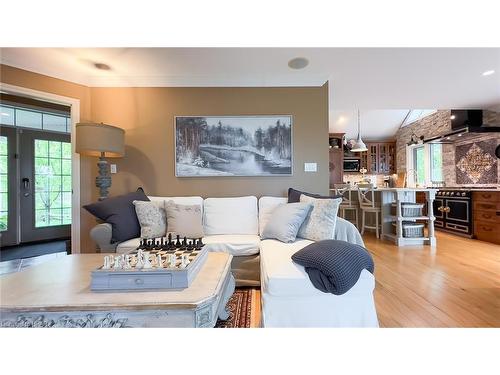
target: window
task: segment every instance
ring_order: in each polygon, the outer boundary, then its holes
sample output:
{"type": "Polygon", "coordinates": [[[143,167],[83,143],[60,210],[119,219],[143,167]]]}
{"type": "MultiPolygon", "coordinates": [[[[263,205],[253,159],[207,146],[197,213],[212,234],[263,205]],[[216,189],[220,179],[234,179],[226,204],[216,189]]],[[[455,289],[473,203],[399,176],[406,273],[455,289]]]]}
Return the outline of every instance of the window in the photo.
{"type": "Polygon", "coordinates": [[[35,139],[35,146],[35,228],[71,224],[71,143],[35,139]]]}
{"type": "Polygon", "coordinates": [[[6,125],[29,128],[52,131],[56,132],[69,133],[71,132],[71,120],[69,115],[51,113],[35,110],[2,105],[0,108],[0,122],[2,125],[6,125]]]}
{"type": "Polygon", "coordinates": [[[431,182],[435,183],[439,183],[444,181],[443,177],[442,162],[442,144],[430,144],[430,154],[431,182]]]}
{"type": "Polygon", "coordinates": [[[0,136],[0,232],[8,230],[8,140],[6,136],[0,136]]]}
{"type": "Polygon", "coordinates": [[[444,181],[442,163],[442,144],[419,144],[421,145],[407,146],[407,175],[408,183],[412,186],[418,185],[421,186],[427,186],[435,184],[440,184],[444,181]]]}

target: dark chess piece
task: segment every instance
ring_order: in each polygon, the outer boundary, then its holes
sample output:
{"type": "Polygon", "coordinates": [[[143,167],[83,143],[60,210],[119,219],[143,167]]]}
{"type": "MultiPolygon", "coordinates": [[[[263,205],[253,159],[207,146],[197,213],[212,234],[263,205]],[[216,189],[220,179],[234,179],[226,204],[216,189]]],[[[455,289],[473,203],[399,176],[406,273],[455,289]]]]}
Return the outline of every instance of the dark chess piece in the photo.
{"type": "Polygon", "coordinates": [[[160,249],[163,250],[167,250],[169,249],[168,244],[168,242],[164,240],[166,239],[163,237],[162,236],[161,247],[160,249]]]}
{"type": "Polygon", "coordinates": [[[193,251],[194,249],[194,240],[190,240],[187,245],[187,250],[189,251],[193,251]]]}
{"type": "Polygon", "coordinates": [[[168,235],[168,242],[169,248],[172,244],[172,235],[170,232],[168,235]]]}
{"type": "Polygon", "coordinates": [[[201,250],[203,246],[202,238],[199,238],[196,243],[195,249],[196,248],[197,250],[201,250]]]}
{"type": "Polygon", "coordinates": [[[139,247],[138,245],[137,250],[144,249],[145,247],[145,239],[141,239],[140,242],[139,247]]]}
{"type": "Polygon", "coordinates": [[[175,246],[176,248],[180,248],[181,246],[180,235],[177,235],[176,238],[175,246]]]}
{"type": "Polygon", "coordinates": [[[154,242],[154,246],[153,249],[156,250],[160,250],[161,248],[161,244],[160,240],[156,240],[155,238],[154,242]]]}
{"type": "Polygon", "coordinates": [[[187,248],[187,239],[184,235],[182,243],[182,247],[180,248],[185,249],[187,248]]]}

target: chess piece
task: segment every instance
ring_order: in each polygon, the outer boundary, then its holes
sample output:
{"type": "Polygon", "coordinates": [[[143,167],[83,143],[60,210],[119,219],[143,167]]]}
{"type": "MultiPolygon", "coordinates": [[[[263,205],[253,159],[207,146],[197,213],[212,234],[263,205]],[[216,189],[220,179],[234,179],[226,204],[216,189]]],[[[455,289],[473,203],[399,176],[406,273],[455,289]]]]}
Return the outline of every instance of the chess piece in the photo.
{"type": "Polygon", "coordinates": [[[169,254],[168,256],[169,268],[175,268],[176,266],[176,255],[174,254],[169,254]]]}
{"type": "Polygon", "coordinates": [[[109,256],[105,256],[104,259],[104,263],[102,269],[110,269],[112,268],[111,261],[111,257],[109,256]]]}
{"type": "Polygon", "coordinates": [[[121,261],[121,257],[120,256],[116,256],[115,258],[114,256],[114,262],[113,269],[122,269],[121,261]]]}
{"type": "Polygon", "coordinates": [[[181,246],[180,235],[177,235],[176,238],[175,246],[176,248],[180,248],[181,246]]]}
{"type": "Polygon", "coordinates": [[[186,249],[187,245],[187,239],[185,235],[183,238],[182,244],[182,248],[185,249],[186,249]]]}
{"type": "Polygon", "coordinates": [[[203,243],[201,238],[200,237],[197,241],[195,246],[196,250],[201,250],[202,246],[203,248],[203,243]]]}
{"type": "Polygon", "coordinates": [[[144,266],[143,255],[143,251],[141,248],[137,253],[137,261],[135,267],[137,269],[142,269],[144,266]]]}
{"type": "Polygon", "coordinates": [[[163,268],[163,264],[162,257],[160,254],[157,254],[156,259],[156,267],[159,268],[163,268]]]}
{"type": "Polygon", "coordinates": [[[150,256],[149,252],[144,252],[143,258],[143,269],[151,269],[152,267],[151,261],[150,260],[150,256]]]}
{"type": "Polygon", "coordinates": [[[187,246],[187,250],[189,251],[193,251],[194,249],[194,240],[190,240],[187,246]]]}
{"type": "Polygon", "coordinates": [[[128,255],[123,255],[124,260],[123,265],[123,269],[130,269],[132,268],[130,262],[130,255],[126,254],[128,255]]]}
{"type": "Polygon", "coordinates": [[[172,244],[172,235],[170,232],[168,235],[168,245],[171,246],[172,244]]]}
{"type": "Polygon", "coordinates": [[[190,263],[189,258],[189,254],[183,254],[181,260],[181,268],[185,268],[190,263]]]}

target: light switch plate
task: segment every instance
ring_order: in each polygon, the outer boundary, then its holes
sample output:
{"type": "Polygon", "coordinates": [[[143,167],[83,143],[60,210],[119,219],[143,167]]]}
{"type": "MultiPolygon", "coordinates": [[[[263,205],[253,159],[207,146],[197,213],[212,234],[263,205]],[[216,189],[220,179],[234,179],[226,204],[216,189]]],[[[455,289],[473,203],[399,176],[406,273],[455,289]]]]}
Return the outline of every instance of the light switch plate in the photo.
{"type": "Polygon", "coordinates": [[[317,172],[317,163],[304,163],[304,171],[307,172],[317,172]]]}
{"type": "Polygon", "coordinates": [[[117,172],[117,165],[115,164],[110,164],[110,171],[112,174],[116,174],[117,172]]]}

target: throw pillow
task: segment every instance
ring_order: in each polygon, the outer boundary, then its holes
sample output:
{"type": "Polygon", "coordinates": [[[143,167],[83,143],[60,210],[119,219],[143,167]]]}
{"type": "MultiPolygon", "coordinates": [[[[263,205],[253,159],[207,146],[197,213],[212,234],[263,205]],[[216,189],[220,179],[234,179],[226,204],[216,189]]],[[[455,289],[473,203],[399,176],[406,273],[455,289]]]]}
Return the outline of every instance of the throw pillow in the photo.
{"type": "Polygon", "coordinates": [[[135,210],[133,201],[150,201],[141,187],[137,191],[122,195],[105,199],[105,200],[83,206],[86,210],[99,219],[112,225],[112,242],[118,242],[125,241],[140,236],[140,225],[135,210]]]}
{"type": "Polygon", "coordinates": [[[183,237],[194,238],[199,238],[203,236],[202,214],[201,205],[183,205],[174,203],[171,199],[165,202],[165,208],[167,220],[167,232],[183,237]]]}
{"type": "Polygon", "coordinates": [[[262,236],[263,239],[276,239],[283,242],[288,243],[295,241],[299,229],[312,207],[312,204],[299,202],[297,203],[292,203],[281,205],[274,209],[263,231],[262,236]]]}
{"type": "Polygon", "coordinates": [[[369,252],[362,246],[343,241],[333,240],[326,240],[313,243],[303,248],[292,255],[292,261],[305,267],[305,270],[314,286],[323,292],[338,295],[344,294],[356,284],[364,268],[373,274],[374,270],[374,262],[369,252]]]}
{"type": "Polygon", "coordinates": [[[288,188],[288,203],[291,203],[300,202],[300,197],[302,194],[311,197],[322,199],[333,199],[342,198],[342,195],[323,196],[319,194],[304,192],[292,188],[288,188]]]}
{"type": "Polygon", "coordinates": [[[300,200],[301,202],[312,203],[313,207],[309,214],[304,221],[298,232],[298,237],[316,241],[324,240],[333,238],[339,206],[342,201],[342,198],[332,199],[321,199],[309,197],[305,195],[301,195],[300,200]]]}
{"type": "Polygon", "coordinates": [[[166,215],[163,201],[153,201],[147,202],[134,200],[133,202],[137,216],[141,229],[141,237],[151,239],[165,236],[166,232],[166,215]]]}

